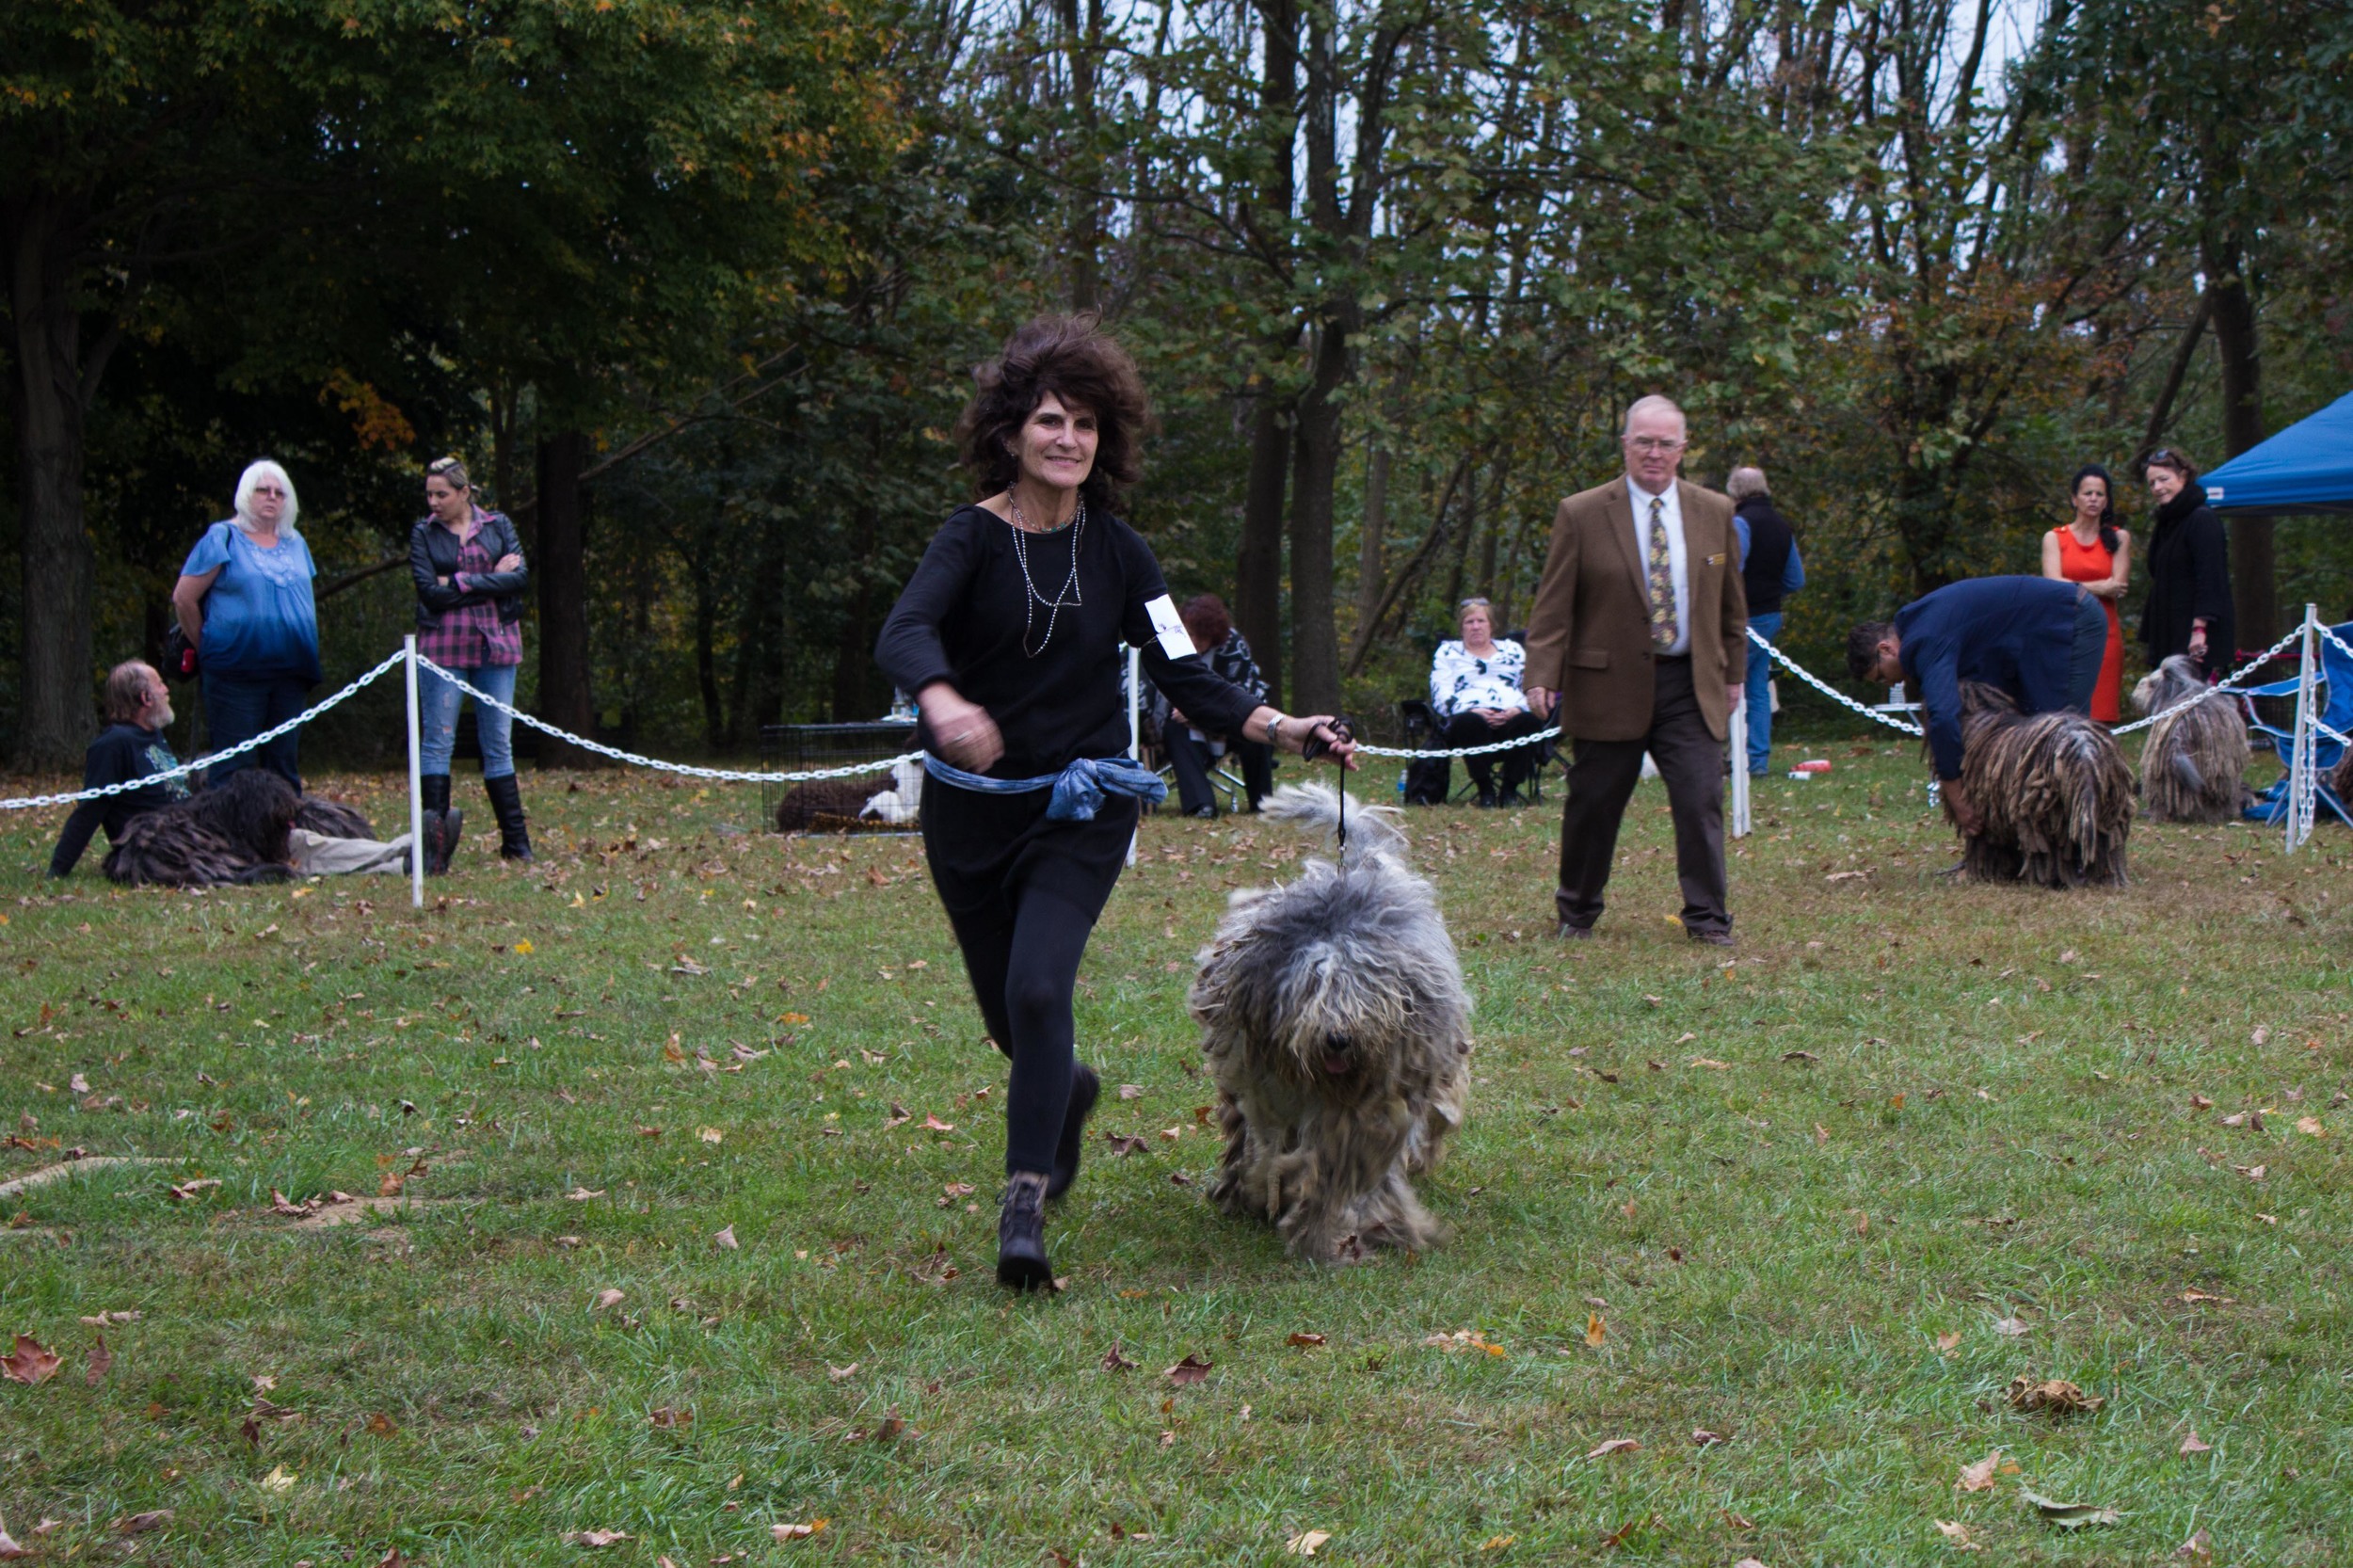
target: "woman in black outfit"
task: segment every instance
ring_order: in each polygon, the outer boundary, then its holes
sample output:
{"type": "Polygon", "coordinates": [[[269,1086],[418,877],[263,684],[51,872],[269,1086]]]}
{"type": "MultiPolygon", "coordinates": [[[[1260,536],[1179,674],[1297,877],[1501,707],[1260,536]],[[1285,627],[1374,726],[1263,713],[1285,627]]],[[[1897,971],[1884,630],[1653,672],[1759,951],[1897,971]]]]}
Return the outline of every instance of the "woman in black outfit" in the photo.
{"type": "Polygon", "coordinates": [[[917,695],[927,771],[921,812],[928,861],[992,1039],[1011,1060],[998,1278],[1019,1290],[1051,1284],[1043,1238],[1043,1205],[1076,1178],[1084,1123],[1100,1090],[1096,1073],[1074,1060],[1073,990],[1087,938],[1123,867],[1143,796],[1158,800],[1165,788],[1124,760],[1128,737],[1119,678],[1122,642],[1139,647],[1151,680],[1200,726],[1299,752],[1328,747],[1354,765],[1327,716],[1289,719],[1213,674],[1192,647],[1149,547],[1109,509],[1115,488],[1134,481],[1149,407],[1133,360],[1084,317],[1035,320],[975,374],[980,388],[957,425],[963,458],[984,498],[952,513],[936,535],[878,636],[877,663],[897,685],[917,695]]]}
{"type": "Polygon", "coordinates": [[[2193,464],[2178,451],[2160,449],[2146,459],[2146,476],[2156,506],[2148,557],[2151,584],[2140,630],[2152,667],[2173,654],[2187,653],[2200,662],[2210,680],[2227,667],[2235,654],[2234,615],[2224,523],[2207,505],[2193,464]]]}

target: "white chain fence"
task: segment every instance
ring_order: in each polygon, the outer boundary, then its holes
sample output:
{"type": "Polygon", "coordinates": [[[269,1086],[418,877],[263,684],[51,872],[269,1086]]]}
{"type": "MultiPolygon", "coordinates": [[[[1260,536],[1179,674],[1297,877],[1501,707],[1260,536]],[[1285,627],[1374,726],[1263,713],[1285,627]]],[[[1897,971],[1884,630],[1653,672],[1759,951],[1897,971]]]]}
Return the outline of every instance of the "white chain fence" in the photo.
{"type": "Polygon", "coordinates": [[[215,766],[221,761],[266,744],[328,712],[405,662],[406,650],[392,653],[331,696],[298,714],[245,742],[168,770],[102,787],[54,794],[0,799],[0,810],[30,809],[73,804],[145,789],[215,766]]]}
{"type": "Polygon", "coordinates": [[[590,752],[629,764],[712,781],[756,783],[789,783],[865,776],[895,769],[901,763],[920,760],[923,754],[917,749],[893,758],[826,769],[774,773],[708,768],[654,759],[588,740],[539,719],[481,690],[420,652],[417,663],[473,698],[481,706],[497,711],[541,732],[590,752]]]}

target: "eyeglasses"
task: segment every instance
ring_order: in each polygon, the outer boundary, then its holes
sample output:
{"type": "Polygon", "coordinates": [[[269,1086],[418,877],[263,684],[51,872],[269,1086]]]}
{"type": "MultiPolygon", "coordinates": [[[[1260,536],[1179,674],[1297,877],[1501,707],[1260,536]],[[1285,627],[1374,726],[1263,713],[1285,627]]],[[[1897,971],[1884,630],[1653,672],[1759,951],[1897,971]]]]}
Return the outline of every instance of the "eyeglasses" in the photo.
{"type": "Polygon", "coordinates": [[[282,498],[288,493],[282,488],[273,486],[255,486],[251,493],[258,496],[267,496],[282,498]]]}
{"type": "Polygon", "coordinates": [[[1626,438],[1625,444],[1637,452],[1646,455],[1666,455],[1683,450],[1687,443],[1684,440],[1670,440],[1653,437],[1626,438]]]}

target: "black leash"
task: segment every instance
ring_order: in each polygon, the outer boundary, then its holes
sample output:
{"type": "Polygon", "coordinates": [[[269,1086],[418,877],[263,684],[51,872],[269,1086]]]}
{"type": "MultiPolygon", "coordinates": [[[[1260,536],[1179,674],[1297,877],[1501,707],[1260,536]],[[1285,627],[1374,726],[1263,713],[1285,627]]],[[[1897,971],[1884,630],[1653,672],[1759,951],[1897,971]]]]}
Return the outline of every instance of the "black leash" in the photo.
{"type": "MultiPolygon", "coordinates": [[[[1344,757],[1337,760],[1338,809],[1336,832],[1338,850],[1344,854],[1347,840],[1346,813],[1346,760],[1344,757]]],[[[1311,764],[1331,749],[1331,745],[1311,730],[1303,744],[1302,761],[1311,764]]],[[[1353,728],[1345,718],[1333,721],[1330,728],[1338,740],[1343,742],[1353,741],[1353,728]]]]}

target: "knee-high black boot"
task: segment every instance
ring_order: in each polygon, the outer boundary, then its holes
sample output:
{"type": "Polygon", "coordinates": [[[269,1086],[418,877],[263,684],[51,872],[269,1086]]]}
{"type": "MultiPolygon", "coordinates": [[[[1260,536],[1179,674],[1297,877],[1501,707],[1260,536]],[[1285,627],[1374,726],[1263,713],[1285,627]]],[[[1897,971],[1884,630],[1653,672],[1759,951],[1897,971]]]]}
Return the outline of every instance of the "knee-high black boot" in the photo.
{"type": "Polygon", "coordinates": [[[535,858],[527,831],[526,820],[516,775],[484,780],[501,833],[501,857],[533,863],[535,858]]]}
{"type": "Polygon", "coordinates": [[[449,775],[423,775],[420,780],[424,840],[424,868],[427,875],[444,875],[462,836],[462,812],[450,808],[451,781],[449,775]]]}

